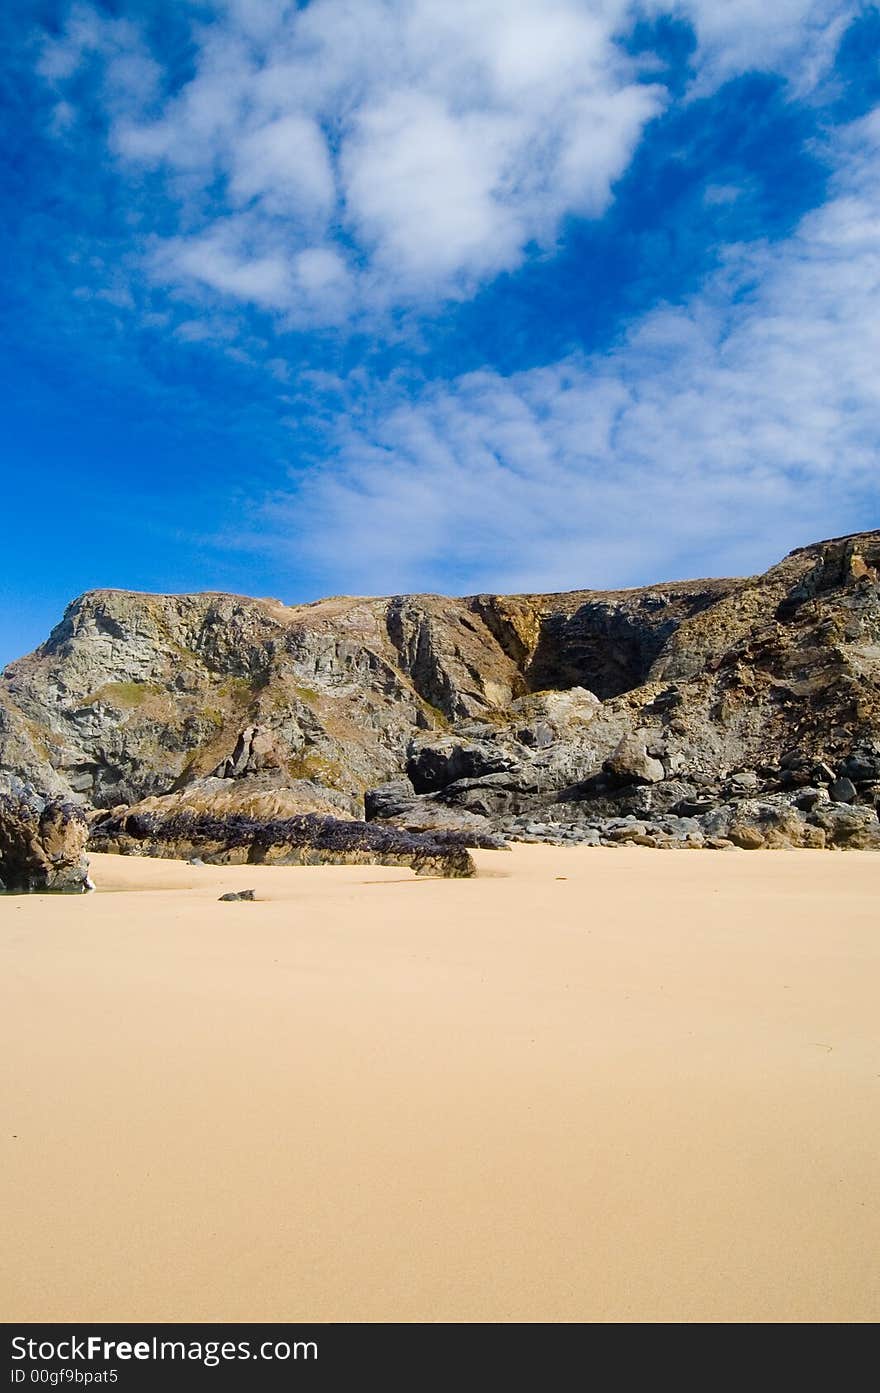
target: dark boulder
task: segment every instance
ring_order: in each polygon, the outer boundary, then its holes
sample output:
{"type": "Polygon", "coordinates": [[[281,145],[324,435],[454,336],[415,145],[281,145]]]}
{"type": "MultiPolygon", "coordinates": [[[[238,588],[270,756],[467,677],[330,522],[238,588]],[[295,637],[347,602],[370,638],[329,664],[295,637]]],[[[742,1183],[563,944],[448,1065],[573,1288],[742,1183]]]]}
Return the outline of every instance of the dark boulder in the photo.
{"type": "Polygon", "coordinates": [[[448,736],[429,742],[413,742],[409,747],[406,771],[416,793],[428,793],[436,791],[465,778],[478,778],[497,773],[509,773],[518,769],[519,763],[515,758],[497,745],[486,741],[463,742],[448,736]]]}
{"type": "Polygon", "coordinates": [[[375,820],[388,820],[408,813],[416,802],[416,796],[412,784],[406,779],[392,781],[368,790],[364,796],[365,817],[368,822],[375,820]]]}
{"type": "Polygon", "coordinates": [[[805,786],[799,790],[792,800],[793,806],[802,811],[809,812],[821,803],[828,801],[828,793],[823,789],[810,786],[805,786]]]}
{"type": "Polygon", "coordinates": [[[870,783],[880,781],[880,751],[873,743],[860,746],[838,764],[838,773],[840,777],[850,780],[854,783],[870,783]]]}
{"type": "Polygon", "coordinates": [[[839,777],[829,786],[829,793],[831,801],[837,803],[850,804],[855,801],[857,794],[857,789],[849,777],[839,777]]]}

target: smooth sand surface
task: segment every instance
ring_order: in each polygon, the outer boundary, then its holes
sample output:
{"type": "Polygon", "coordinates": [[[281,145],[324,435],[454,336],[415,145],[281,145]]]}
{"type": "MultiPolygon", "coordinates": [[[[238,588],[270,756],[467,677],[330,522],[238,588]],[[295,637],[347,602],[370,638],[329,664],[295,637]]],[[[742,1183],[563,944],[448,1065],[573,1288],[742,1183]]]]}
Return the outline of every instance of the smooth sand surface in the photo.
{"type": "Polygon", "coordinates": [[[481,876],[471,881],[422,880],[388,868],[221,868],[95,856],[96,895],[0,899],[3,1243],[0,1313],[8,1320],[868,1321],[880,1317],[880,1053],[878,1019],[880,855],[872,853],[597,850],[522,846],[508,853],[478,853],[481,876]],[[259,903],[218,904],[222,891],[255,886],[259,903]]]}

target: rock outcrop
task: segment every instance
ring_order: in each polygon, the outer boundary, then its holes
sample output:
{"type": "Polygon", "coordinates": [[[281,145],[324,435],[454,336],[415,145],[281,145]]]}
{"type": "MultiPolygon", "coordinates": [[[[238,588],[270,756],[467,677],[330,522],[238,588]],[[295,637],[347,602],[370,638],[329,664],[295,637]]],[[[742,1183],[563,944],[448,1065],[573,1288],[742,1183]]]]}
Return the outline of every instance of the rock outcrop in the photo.
{"type": "Polygon", "coordinates": [[[54,797],[97,810],[142,808],[166,819],[176,814],[282,820],[310,813],[342,821],[361,818],[402,832],[617,842],[641,837],[660,845],[873,845],[880,778],[880,532],[870,532],[800,548],[760,577],[664,584],[627,591],[515,596],[336,598],[294,607],[228,595],[159,596],[100,590],[77,599],[41,649],[6,668],[0,681],[0,766],[54,797]]]}
{"type": "Polygon", "coordinates": [[[0,793],[0,891],[9,893],[62,892],[80,893],[92,888],[88,875],[88,862],[85,852],[88,833],[87,819],[80,808],[58,801],[47,801],[21,786],[16,792],[0,793]]]}
{"type": "Polygon", "coordinates": [[[284,819],[255,818],[231,813],[221,817],[184,811],[136,809],[102,815],[93,823],[91,844],[98,851],[200,861],[213,864],[274,864],[278,865],[375,864],[410,867],[418,874],[465,878],[474,874],[475,867],[464,840],[451,833],[416,835],[379,825],[310,814],[284,819]]]}

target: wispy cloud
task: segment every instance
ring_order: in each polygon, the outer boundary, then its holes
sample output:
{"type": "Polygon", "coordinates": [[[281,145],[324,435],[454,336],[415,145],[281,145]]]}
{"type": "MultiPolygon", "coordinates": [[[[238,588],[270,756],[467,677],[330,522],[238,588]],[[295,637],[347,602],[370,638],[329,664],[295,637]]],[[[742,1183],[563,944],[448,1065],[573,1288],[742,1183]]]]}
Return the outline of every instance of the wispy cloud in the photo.
{"type": "Polygon", "coordinates": [[[858,12],[860,4],[851,0],[671,0],[645,0],[645,8],[656,15],[673,13],[693,23],[698,38],[694,90],[703,93],[733,75],[750,70],[784,72],[798,92],[805,93],[825,77],[844,28],[858,12]]]}
{"type": "MultiPolygon", "coordinates": [[[[828,202],[794,222],[822,196],[824,173],[797,203],[797,153],[782,137],[760,180],[745,137],[752,113],[734,110],[751,83],[728,80],[759,67],[781,104],[817,109],[844,24],[860,8],[837,0],[251,0],[173,8],[185,42],[156,46],[145,25],[76,4],[39,58],[54,151],[84,147],[101,175],[88,234],[57,273],[102,340],[100,313],[117,314],[113,372],[140,373],[123,320],[127,314],[147,341],[144,373],[158,360],[161,380],[148,414],[185,415],[190,437],[220,437],[207,482],[217,510],[193,508],[191,535],[223,565],[231,554],[269,557],[296,590],[557,588],[765,565],[786,545],[876,521],[880,297],[877,117],[829,135],[820,152],[835,172],[828,202]],[[580,320],[574,314],[556,338],[531,333],[545,306],[561,320],[569,283],[538,279],[573,228],[624,206],[621,179],[651,184],[618,257],[650,286],[636,317],[626,291],[612,297],[601,353],[576,344],[602,276],[586,238],[568,263],[578,276],[580,320]],[[491,317],[501,283],[531,299],[526,353],[461,359],[437,346],[454,314],[470,299],[491,317]],[[721,130],[695,160],[669,117],[651,124],[674,104],[699,126],[702,98],[728,83],[718,98],[721,130]],[[672,16],[693,27],[678,87],[665,85],[662,52],[651,22],[672,16]],[[672,254],[685,259],[707,226],[713,241],[706,261],[682,291],[662,279],[672,254]],[[221,398],[234,387],[247,448],[225,465],[221,398]],[[654,184],[637,152],[662,128],[668,144],[654,184]],[[690,187],[678,225],[665,216],[667,187],[690,187]],[[771,181],[788,216],[771,220],[763,187],[771,181]],[[768,240],[718,246],[718,239],[768,232],[768,240]],[[681,223],[712,213],[691,238],[681,223]],[[104,252],[102,206],[113,213],[104,252]]],[[[63,208],[53,212],[51,244],[64,241],[63,208]]],[[[81,320],[66,325],[70,343],[82,335],[81,320]]]]}
{"type": "Polygon", "coordinates": [[[839,165],[832,201],[805,218],[793,237],[774,247],[728,248],[725,267],[683,308],[658,307],[644,318],[610,356],[576,357],[508,377],[487,370],[432,386],[417,400],[392,392],[339,429],[337,456],[289,498],[278,494],[265,506],[264,519],[277,547],[306,547],[319,573],[355,591],[438,586],[452,573],[464,588],[560,588],[579,583],[630,583],[702,564],[708,572],[748,570],[767,563],[786,544],[879,522],[880,358],[880,194],[880,112],[845,130],[837,146],[839,165]]]}

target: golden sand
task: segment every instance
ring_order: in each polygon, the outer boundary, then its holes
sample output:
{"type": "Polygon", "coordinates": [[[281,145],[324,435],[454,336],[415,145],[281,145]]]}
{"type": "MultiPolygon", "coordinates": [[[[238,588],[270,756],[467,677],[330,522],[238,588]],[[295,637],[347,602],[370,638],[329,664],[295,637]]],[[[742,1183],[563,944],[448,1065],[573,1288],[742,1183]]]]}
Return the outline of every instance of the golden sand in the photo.
{"type": "Polygon", "coordinates": [[[880,1317],[880,1060],[878,1000],[880,853],[667,852],[520,847],[509,853],[476,853],[482,875],[473,881],[426,880],[385,868],[221,868],[95,856],[96,895],[10,898],[0,901],[3,1230],[0,1312],[7,1320],[306,1320],[865,1321],[880,1317]],[[258,903],[218,904],[220,892],[252,886],[258,903]]]}

